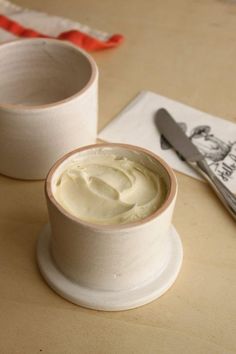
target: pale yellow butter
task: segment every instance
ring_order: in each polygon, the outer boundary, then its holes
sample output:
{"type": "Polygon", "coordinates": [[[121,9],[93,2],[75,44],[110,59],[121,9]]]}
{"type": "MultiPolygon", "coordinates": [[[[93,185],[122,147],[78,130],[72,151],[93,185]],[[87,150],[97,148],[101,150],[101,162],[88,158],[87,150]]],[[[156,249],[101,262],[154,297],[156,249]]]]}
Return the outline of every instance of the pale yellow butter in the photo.
{"type": "Polygon", "coordinates": [[[95,155],[80,161],[75,161],[65,168],[59,177],[57,181],[54,193],[54,197],[61,206],[71,214],[76,217],[85,221],[97,224],[107,224],[107,225],[128,223],[137,221],[146,217],[158,209],[163,202],[166,196],[166,188],[161,176],[139,163],[125,158],[120,158],[114,155],[95,155]]]}

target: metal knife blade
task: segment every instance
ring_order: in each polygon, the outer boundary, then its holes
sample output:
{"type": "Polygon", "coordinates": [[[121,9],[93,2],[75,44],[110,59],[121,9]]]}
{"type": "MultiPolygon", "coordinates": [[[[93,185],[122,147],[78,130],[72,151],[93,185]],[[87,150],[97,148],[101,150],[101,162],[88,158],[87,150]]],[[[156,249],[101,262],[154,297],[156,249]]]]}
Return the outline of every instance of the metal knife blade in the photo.
{"type": "Polygon", "coordinates": [[[154,118],[157,126],[160,132],[174,149],[188,162],[194,162],[202,160],[204,157],[186,135],[176,121],[172,117],[168,112],[168,111],[161,107],[157,112],[154,118]]]}
{"type": "Polygon", "coordinates": [[[224,205],[236,221],[236,197],[217,177],[210,168],[207,163],[204,157],[186,135],[178,124],[164,108],[160,108],[157,112],[155,116],[155,122],[160,132],[179,155],[181,155],[186,161],[191,166],[206,179],[224,205]]]}

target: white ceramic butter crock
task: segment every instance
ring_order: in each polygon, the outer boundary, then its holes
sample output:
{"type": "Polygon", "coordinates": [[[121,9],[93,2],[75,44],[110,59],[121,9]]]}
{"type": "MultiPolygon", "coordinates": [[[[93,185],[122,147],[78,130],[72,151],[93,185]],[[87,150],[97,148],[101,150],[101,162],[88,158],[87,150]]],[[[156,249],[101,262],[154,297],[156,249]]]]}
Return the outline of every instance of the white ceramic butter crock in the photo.
{"type": "Polygon", "coordinates": [[[43,179],[54,162],[66,153],[80,146],[95,143],[97,131],[97,92],[98,70],[94,61],[88,54],[67,42],[50,39],[25,39],[0,45],[0,161],[0,173],[11,177],[23,179],[43,179]]]}
{"type": "Polygon", "coordinates": [[[150,152],[141,148],[129,145],[119,144],[98,144],[77,149],[61,158],[52,168],[47,177],[45,187],[50,222],[50,226],[45,227],[39,238],[37,252],[38,262],[41,272],[46,280],[53,289],[67,299],[77,304],[87,307],[100,310],[123,310],[136,307],[154,300],[166,291],[174,282],[179,272],[182,260],[182,245],[179,237],[171,222],[177,194],[177,185],[176,178],[172,170],[162,159],[150,152]],[[155,172],[161,175],[167,188],[167,195],[161,207],[152,214],[142,220],[128,224],[112,225],[97,225],[83,221],[69,214],[54,198],[55,184],[63,169],[74,160],[104,153],[124,157],[141,163],[155,172]]]}

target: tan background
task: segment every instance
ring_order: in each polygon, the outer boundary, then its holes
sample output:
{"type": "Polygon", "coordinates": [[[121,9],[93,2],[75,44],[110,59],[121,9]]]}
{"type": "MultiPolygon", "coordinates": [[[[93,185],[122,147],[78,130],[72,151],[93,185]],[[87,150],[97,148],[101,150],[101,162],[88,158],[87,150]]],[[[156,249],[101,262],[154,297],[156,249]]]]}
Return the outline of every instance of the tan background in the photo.
{"type": "MultiPolygon", "coordinates": [[[[163,296],[152,303],[138,309],[117,313],[98,312],[81,308],[70,303],[56,295],[45,283],[39,274],[35,261],[35,249],[38,233],[48,218],[43,191],[43,182],[26,182],[0,177],[0,354],[65,353],[96,353],[109,354],[118,353],[167,354],[178,353],[227,354],[236,352],[236,225],[206,185],[178,173],[179,195],[173,223],[181,235],[184,248],[184,261],[181,273],[173,287],[163,296]]],[[[99,129],[107,123],[142,89],[152,90],[200,109],[236,122],[236,1],[196,0],[122,0],[118,2],[106,0],[53,0],[49,1],[15,0],[17,4],[67,17],[108,32],[125,34],[126,40],[120,48],[93,54],[100,70],[100,108],[99,129]]]]}

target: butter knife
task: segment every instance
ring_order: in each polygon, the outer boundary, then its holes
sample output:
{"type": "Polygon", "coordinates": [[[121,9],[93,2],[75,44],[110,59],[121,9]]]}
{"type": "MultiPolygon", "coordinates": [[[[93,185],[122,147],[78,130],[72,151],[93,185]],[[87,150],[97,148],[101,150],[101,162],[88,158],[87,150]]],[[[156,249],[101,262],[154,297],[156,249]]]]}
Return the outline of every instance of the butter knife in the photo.
{"type": "Polygon", "coordinates": [[[159,131],[174,149],[186,162],[206,179],[215,192],[216,194],[227,209],[231,215],[236,221],[236,197],[217,177],[210,168],[207,163],[204,157],[197,148],[186,135],[176,121],[171,116],[166,109],[162,108],[156,112],[155,117],[154,117],[156,126],[158,127],[159,131]]]}

